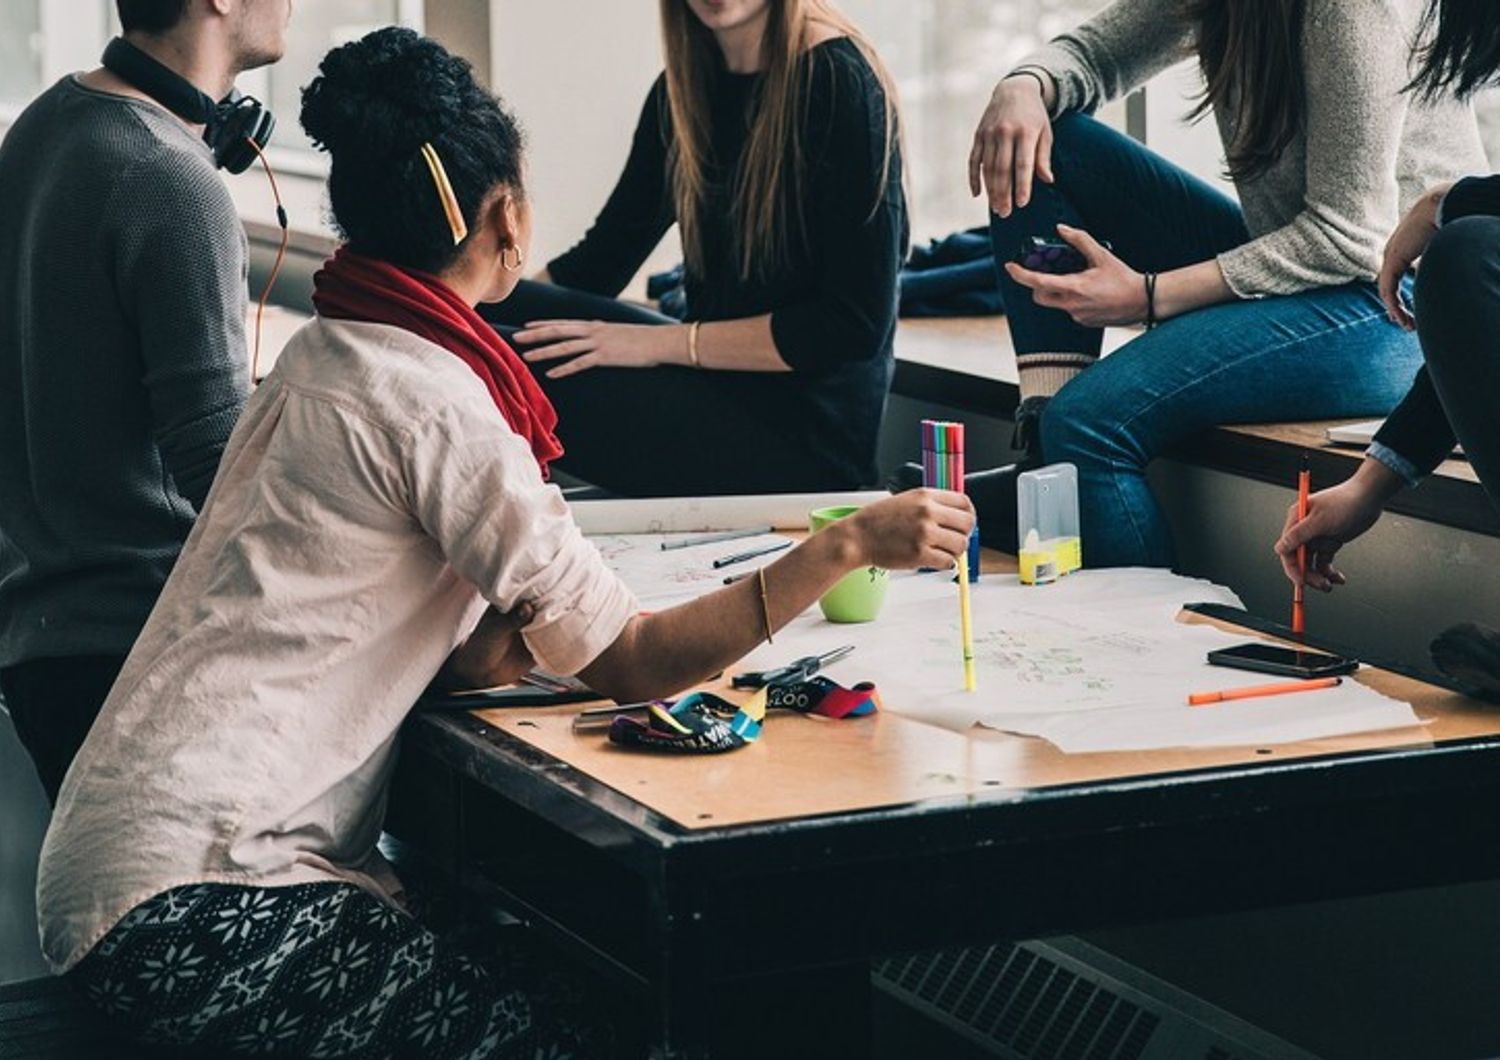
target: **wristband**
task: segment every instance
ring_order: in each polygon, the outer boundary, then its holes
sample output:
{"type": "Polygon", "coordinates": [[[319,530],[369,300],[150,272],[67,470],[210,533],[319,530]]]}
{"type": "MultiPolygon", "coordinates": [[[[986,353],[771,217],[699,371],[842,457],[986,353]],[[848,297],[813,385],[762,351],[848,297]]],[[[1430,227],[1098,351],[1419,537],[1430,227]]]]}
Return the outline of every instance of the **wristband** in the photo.
{"type": "Polygon", "coordinates": [[[1147,305],[1145,321],[1145,327],[1149,330],[1154,329],[1158,322],[1156,314],[1155,296],[1158,274],[1148,271],[1144,276],[1144,281],[1147,305]]]}

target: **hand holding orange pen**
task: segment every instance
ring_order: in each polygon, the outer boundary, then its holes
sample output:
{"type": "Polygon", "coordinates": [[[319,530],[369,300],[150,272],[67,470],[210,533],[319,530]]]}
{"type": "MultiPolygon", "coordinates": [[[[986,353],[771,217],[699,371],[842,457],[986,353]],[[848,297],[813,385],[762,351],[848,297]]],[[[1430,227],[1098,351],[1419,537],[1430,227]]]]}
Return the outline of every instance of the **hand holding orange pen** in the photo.
{"type": "MultiPolygon", "coordinates": [[[[1299,576],[1294,586],[1294,594],[1292,614],[1292,633],[1299,635],[1305,634],[1305,614],[1304,610],[1305,582],[1307,570],[1307,545],[1298,545],[1297,558],[1299,576]]],[[[1304,454],[1298,478],[1298,522],[1307,519],[1309,509],[1310,487],[1311,478],[1308,458],[1304,454]]]]}

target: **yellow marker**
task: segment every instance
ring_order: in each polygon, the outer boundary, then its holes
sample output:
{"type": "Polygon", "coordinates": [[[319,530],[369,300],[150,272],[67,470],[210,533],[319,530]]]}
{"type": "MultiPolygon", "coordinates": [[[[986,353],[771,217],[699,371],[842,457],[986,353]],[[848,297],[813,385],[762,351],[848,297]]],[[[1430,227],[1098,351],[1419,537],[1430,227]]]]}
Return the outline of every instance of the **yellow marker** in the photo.
{"type": "Polygon", "coordinates": [[[958,556],[960,613],[964,678],[964,687],[966,692],[973,692],[976,688],[971,610],[969,569],[966,550],[958,556]]]}

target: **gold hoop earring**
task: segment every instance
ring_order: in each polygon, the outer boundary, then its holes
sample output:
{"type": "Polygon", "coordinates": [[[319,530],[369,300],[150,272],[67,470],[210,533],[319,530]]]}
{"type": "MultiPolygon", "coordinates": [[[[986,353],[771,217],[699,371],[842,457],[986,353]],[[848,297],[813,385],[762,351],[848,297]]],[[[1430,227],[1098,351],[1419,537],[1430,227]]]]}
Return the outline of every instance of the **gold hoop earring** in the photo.
{"type": "Polygon", "coordinates": [[[519,247],[510,247],[502,249],[500,257],[502,267],[508,271],[520,271],[524,264],[524,259],[519,247]],[[507,253],[513,250],[515,253],[515,261],[514,265],[510,264],[507,259],[507,253]]]}

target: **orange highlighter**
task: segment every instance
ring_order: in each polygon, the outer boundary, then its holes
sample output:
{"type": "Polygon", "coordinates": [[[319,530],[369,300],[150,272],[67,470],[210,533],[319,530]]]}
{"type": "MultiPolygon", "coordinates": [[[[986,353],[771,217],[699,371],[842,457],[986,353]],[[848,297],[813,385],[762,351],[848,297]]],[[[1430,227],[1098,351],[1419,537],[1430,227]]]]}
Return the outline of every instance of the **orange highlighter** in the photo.
{"type": "MultiPolygon", "coordinates": [[[[1305,544],[1298,547],[1297,556],[1299,580],[1295,583],[1292,614],[1292,633],[1299,635],[1305,634],[1305,613],[1304,608],[1305,578],[1307,570],[1307,548],[1305,544]]],[[[1298,478],[1298,522],[1305,520],[1308,515],[1311,479],[1308,458],[1304,454],[1298,478]]]]}
{"type": "Polygon", "coordinates": [[[1339,686],[1343,681],[1339,676],[1316,679],[1252,686],[1213,692],[1195,693],[1188,696],[1189,706],[1203,706],[1230,701],[1326,689],[1339,686]]]}

